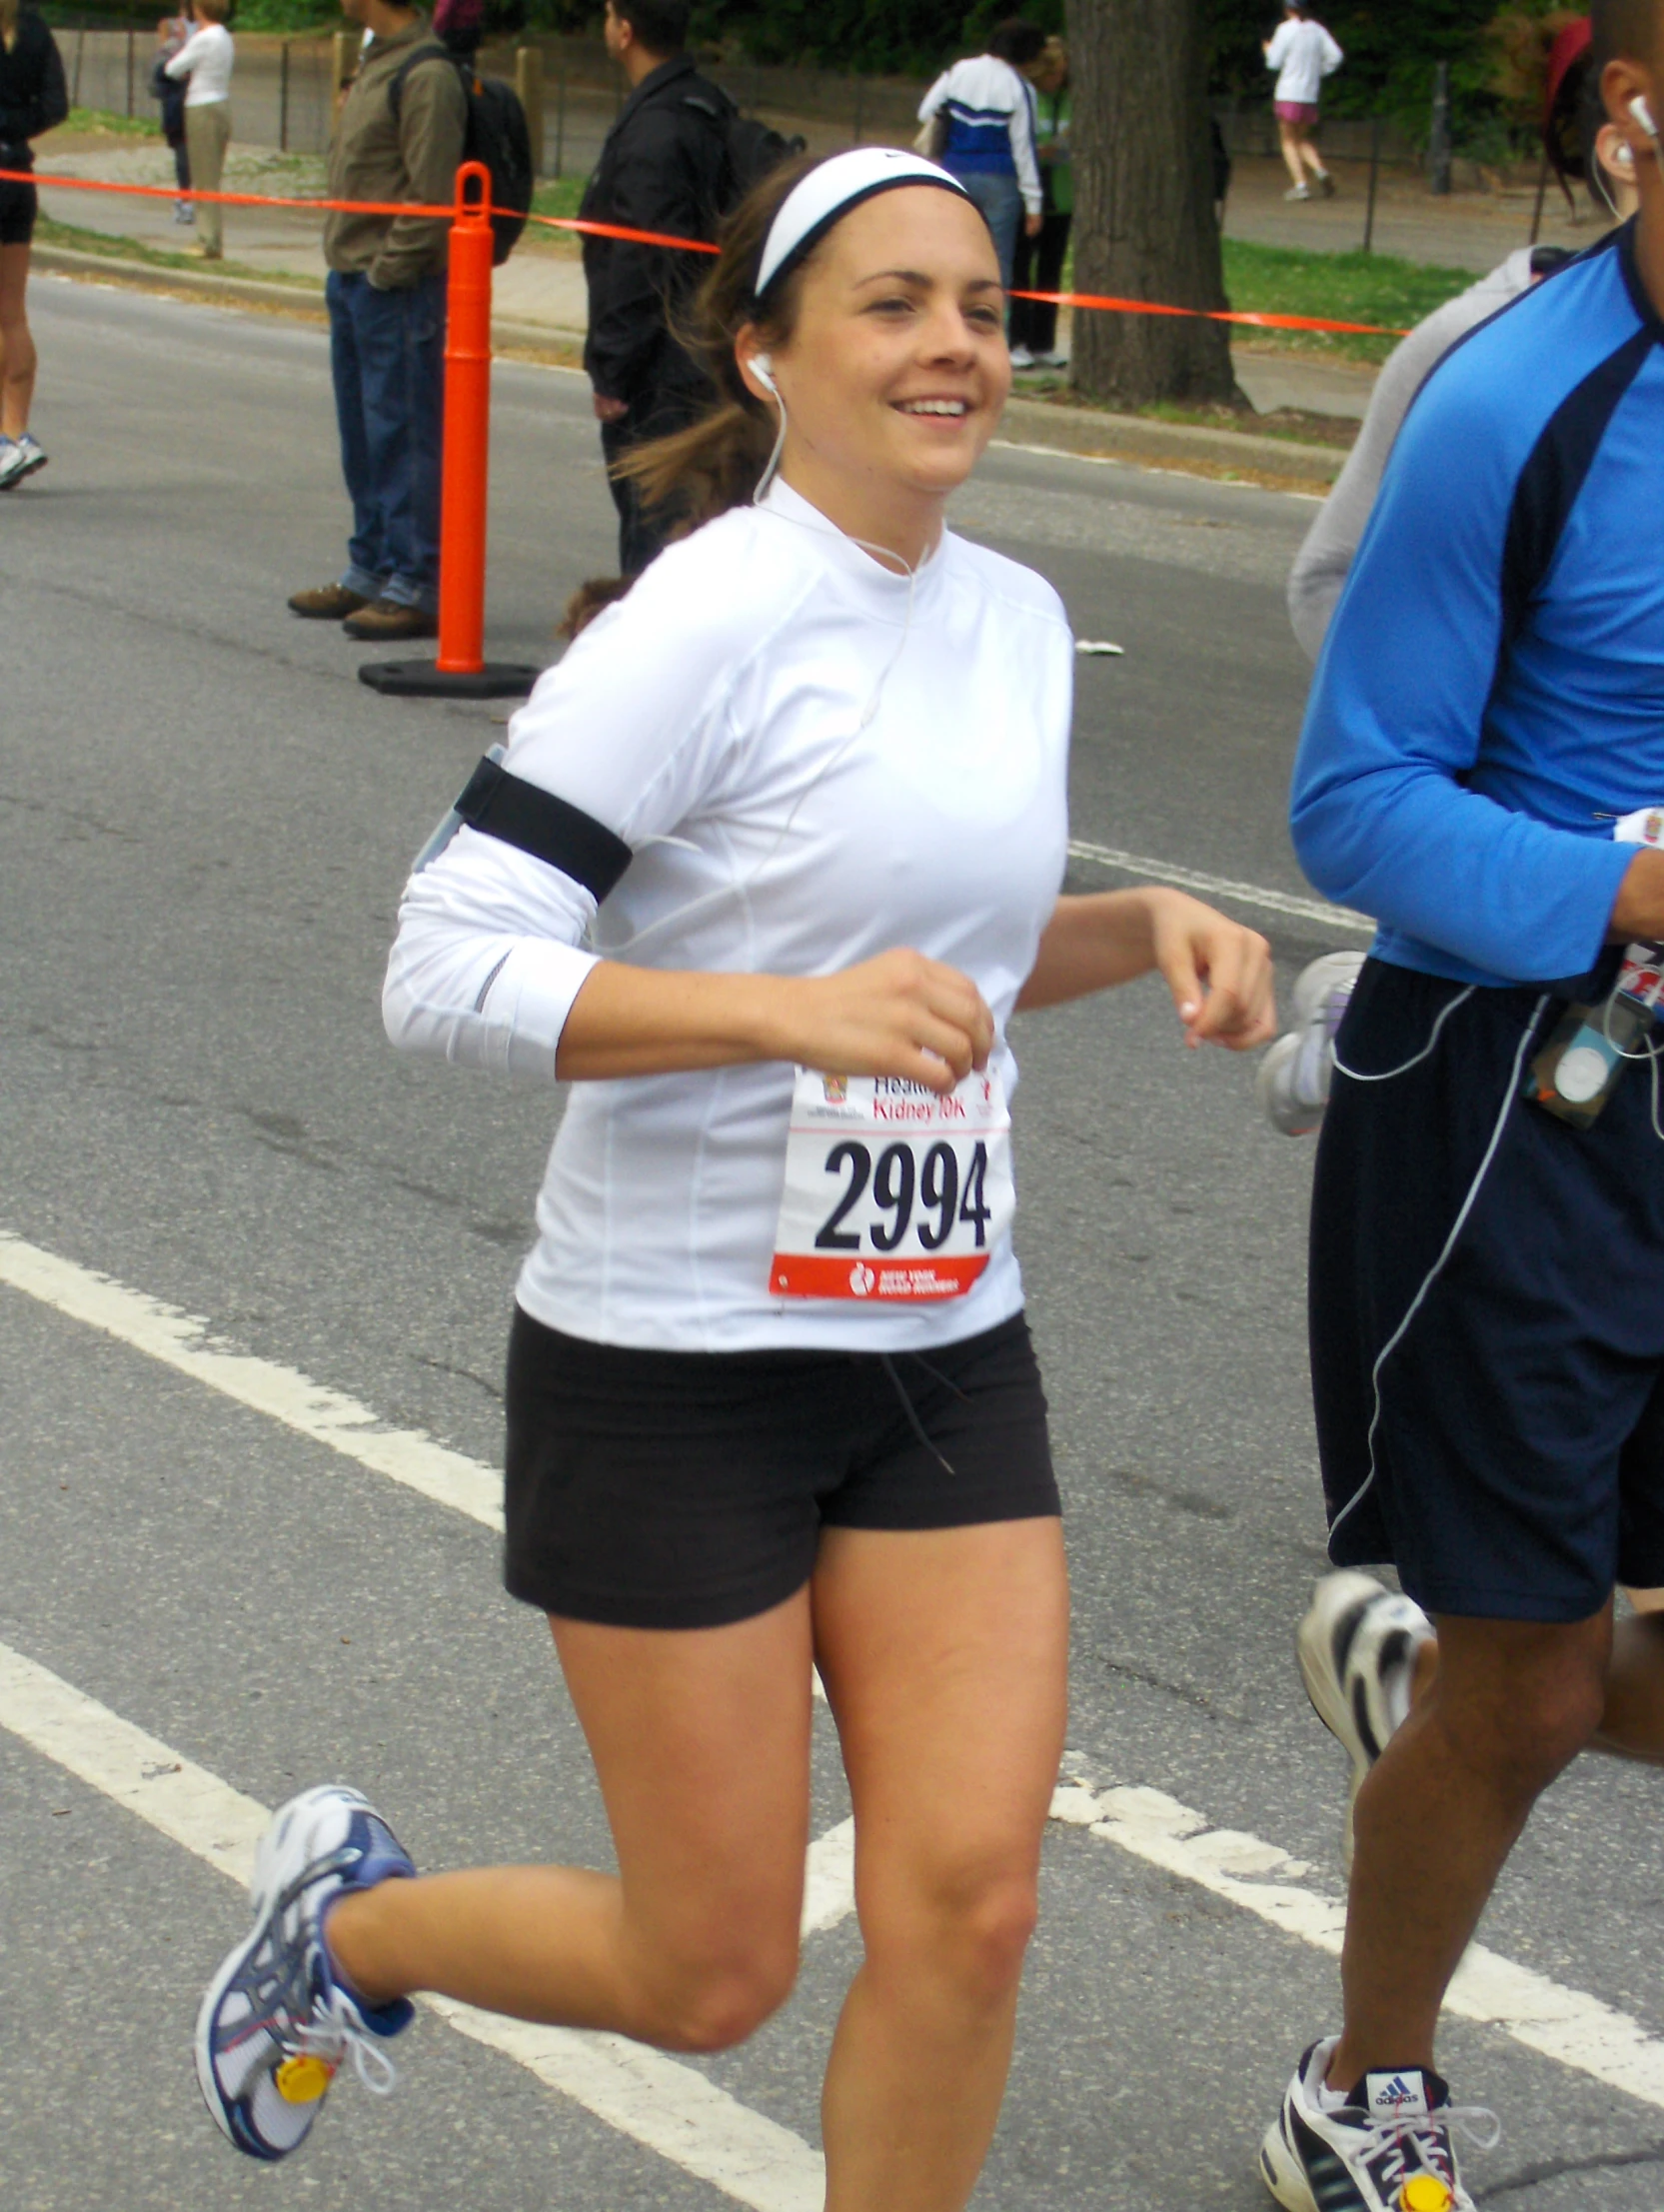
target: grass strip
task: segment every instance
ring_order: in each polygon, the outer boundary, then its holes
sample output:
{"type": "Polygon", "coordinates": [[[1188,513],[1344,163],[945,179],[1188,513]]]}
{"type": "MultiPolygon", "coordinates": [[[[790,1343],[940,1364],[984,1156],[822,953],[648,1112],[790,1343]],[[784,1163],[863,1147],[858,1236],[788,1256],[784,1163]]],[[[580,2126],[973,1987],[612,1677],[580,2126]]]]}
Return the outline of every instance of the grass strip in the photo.
{"type": "MultiPolygon", "coordinates": [[[[156,114],[128,116],[120,112],[78,107],[72,107],[60,129],[69,134],[86,134],[101,133],[118,136],[160,138],[160,119],[156,114]]],[[[147,77],[146,100],[150,100],[147,77]]]]}
{"type": "MultiPolygon", "coordinates": [[[[1231,307],[1237,311],[1278,313],[1379,324],[1405,330],[1475,282],[1473,272],[1358,251],[1331,253],[1274,247],[1228,238],[1223,243],[1225,288],[1231,307]]],[[[1237,341],[1282,351],[1368,362],[1384,361],[1397,340],[1335,333],[1243,331],[1237,341]]]]}
{"type": "Polygon", "coordinates": [[[35,224],[35,242],[123,262],[138,263],[164,271],[209,273],[269,284],[290,283],[302,300],[319,289],[230,259],[211,261],[182,252],[155,248],[139,240],[88,229],[40,216],[35,224]]]}

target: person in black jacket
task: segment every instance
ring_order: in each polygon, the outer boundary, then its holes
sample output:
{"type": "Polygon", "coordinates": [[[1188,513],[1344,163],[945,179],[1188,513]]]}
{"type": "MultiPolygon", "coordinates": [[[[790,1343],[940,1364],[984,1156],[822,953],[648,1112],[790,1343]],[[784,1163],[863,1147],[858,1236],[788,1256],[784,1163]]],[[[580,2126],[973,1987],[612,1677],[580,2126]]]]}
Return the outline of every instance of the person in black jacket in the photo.
{"type": "MultiPolygon", "coordinates": [[[[679,237],[713,239],[726,178],[728,122],[734,111],[726,94],[698,74],[684,48],[690,11],[686,0],[608,0],[604,30],[609,51],[629,78],[633,90],[604,144],[580,211],[584,218],[679,237]]],[[[672,336],[672,320],[697,285],[705,255],[587,236],[582,253],[590,300],[585,359],[609,470],[635,445],[690,425],[715,397],[707,379],[672,336]]],[[[672,517],[645,519],[636,486],[613,475],[612,488],[620,519],[620,564],[626,578],[639,574],[660,551],[672,517]]]]}
{"type": "MultiPolygon", "coordinates": [[[[36,371],[36,353],[26,316],[25,297],[38,199],[33,183],[0,182],[0,491],[10,490],[46,465],[47,455],[27,429],[36,371]]],[[[34,160],[28,141],[61,123],[69,111],[62,61],[51,32],[33,9],[19,9],[18,0],[0,0],[0,171],[32,170],[34,160]]]]}

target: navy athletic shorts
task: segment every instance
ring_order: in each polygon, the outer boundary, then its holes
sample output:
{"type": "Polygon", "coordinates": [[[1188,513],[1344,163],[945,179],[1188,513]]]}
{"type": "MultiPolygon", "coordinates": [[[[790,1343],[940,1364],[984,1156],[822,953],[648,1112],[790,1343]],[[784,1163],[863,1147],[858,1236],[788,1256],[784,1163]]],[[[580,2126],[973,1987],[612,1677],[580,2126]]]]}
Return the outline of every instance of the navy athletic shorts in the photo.
{"type": "Polygon", "coordinates": [[[914,1531],[1058,1514],[1040,1375],[1023,1315],[923,1354],[789,1350],[707,1353],[638,1349],[582,1340],[549,1328],[517,1307],[508,1356],[505,1583],[510,1592],[552,1615],[655,1630],[713,1627],[760,1615],[791,1597],[811,1578],[823,1526],[914,1531]]]}
{"type": "MultiPolygon", "coordinates": [[[[1333,1561],[1344,1566],[1391,1561],[1407,1591],[1430,1613],[1573,1623],[1598,1612],[1617,1583],[1664,1584],[1664,1143],[1655,1131],[1652,1070],[1630,1065],[1596,1122],[1579,1131],[1521,1097],[1521,1078],[1564,1007],[1566,990],[1474,989],[1370,960],[1337,1037],[1338,1066],[1320,1141],[1313,1197],[1309,1289],[1314,1398],[1333,1561]],[[1417,1065],[1378,1083],[1354,1079],[1397,1069],[1424,1052],[1445,1009],[1436,1044],[1417,1065]]],[[[1609,989],[1615,957],[1590,985],[1609,989]]]]}

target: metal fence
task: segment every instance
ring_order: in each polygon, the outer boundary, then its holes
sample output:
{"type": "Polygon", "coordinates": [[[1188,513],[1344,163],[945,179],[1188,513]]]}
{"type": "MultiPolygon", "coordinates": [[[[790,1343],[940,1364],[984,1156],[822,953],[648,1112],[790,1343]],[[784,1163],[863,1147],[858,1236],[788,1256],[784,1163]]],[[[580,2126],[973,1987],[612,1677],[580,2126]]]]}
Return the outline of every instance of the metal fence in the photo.
{"type": "MultiPolygon", "coordinates": [[[[923,84],[746,65],[714,66],[711,72],[743,109],[804,136],[817,153],[857,142],[908,142],[923,84]]],[[[312,155],[327,149],[333,106],[333,41],[329,36],[290,39],[243,33],[238,38],[232,98],[234,138],[242,143],[312,155]]],[[[548,35],[524,39],[543,59],[545,175],[587,175],[629,88],[599,41],[548,35]]],[[[150,82],[156,49],[152,30],[59,26],[55,28],[75,105],[143,119],[158,113],[150,82]]],[[[514,77],[514,47],[487,47],[479,58],[487,73],[514,77]]]]}
{"type": "MultiPolygon", "coordinates": [[[[709,71],[744,111],[804,137],[816,154],[853,143],[908,143],[926,82],[742,63],[716,63],[709,71]]],[[[326,151],[332,118],[333,40],[241,34],[232,93],[234,135],[240,143],[309,154],[326,151]]],[[[543,79],[543,173],[551,177],[587,175],[628,88],[599,40],[534,33],[522,41],[541,55],[543,79]]],[[[56,30],[75,104],[145,119],[158,113],[149,81],[156,50],[150,29],[72,28],[60,24],[56,30]]],[[[1267,103],[1226,103],[1216,107],[1228,148],[1236,154],[1276,154],[1276,132],[1267,103]]],[[[1323,145],[1337,158],[1369,158],[1371,123],[1330,119],[1323,127],[1323,145]]],[[[1384,128],[1379,157],[1387,164],[1413,164],[1417,151],[1394,126],[1384,128]]],[[[488,73],[514,77],[514,48],[489,47],[479,57],[488,73]]]]}

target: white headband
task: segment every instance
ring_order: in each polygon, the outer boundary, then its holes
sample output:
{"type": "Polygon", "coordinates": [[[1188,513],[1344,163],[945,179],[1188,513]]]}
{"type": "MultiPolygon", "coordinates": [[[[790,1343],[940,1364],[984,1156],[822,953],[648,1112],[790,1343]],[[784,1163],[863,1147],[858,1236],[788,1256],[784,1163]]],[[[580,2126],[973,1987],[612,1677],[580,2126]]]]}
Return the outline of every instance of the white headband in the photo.
{"type": "Polygon", "coordinates": [[[895,148],[875,146],[854,149],[820,163],[791,191],[774,218],[763,249],[753,296],[760,300],[787,269],[797,264],[849,208],[887,189],[920,184],[946,188],[968,198],[958,180],[943,168],[915,154],[895,148]]]}

